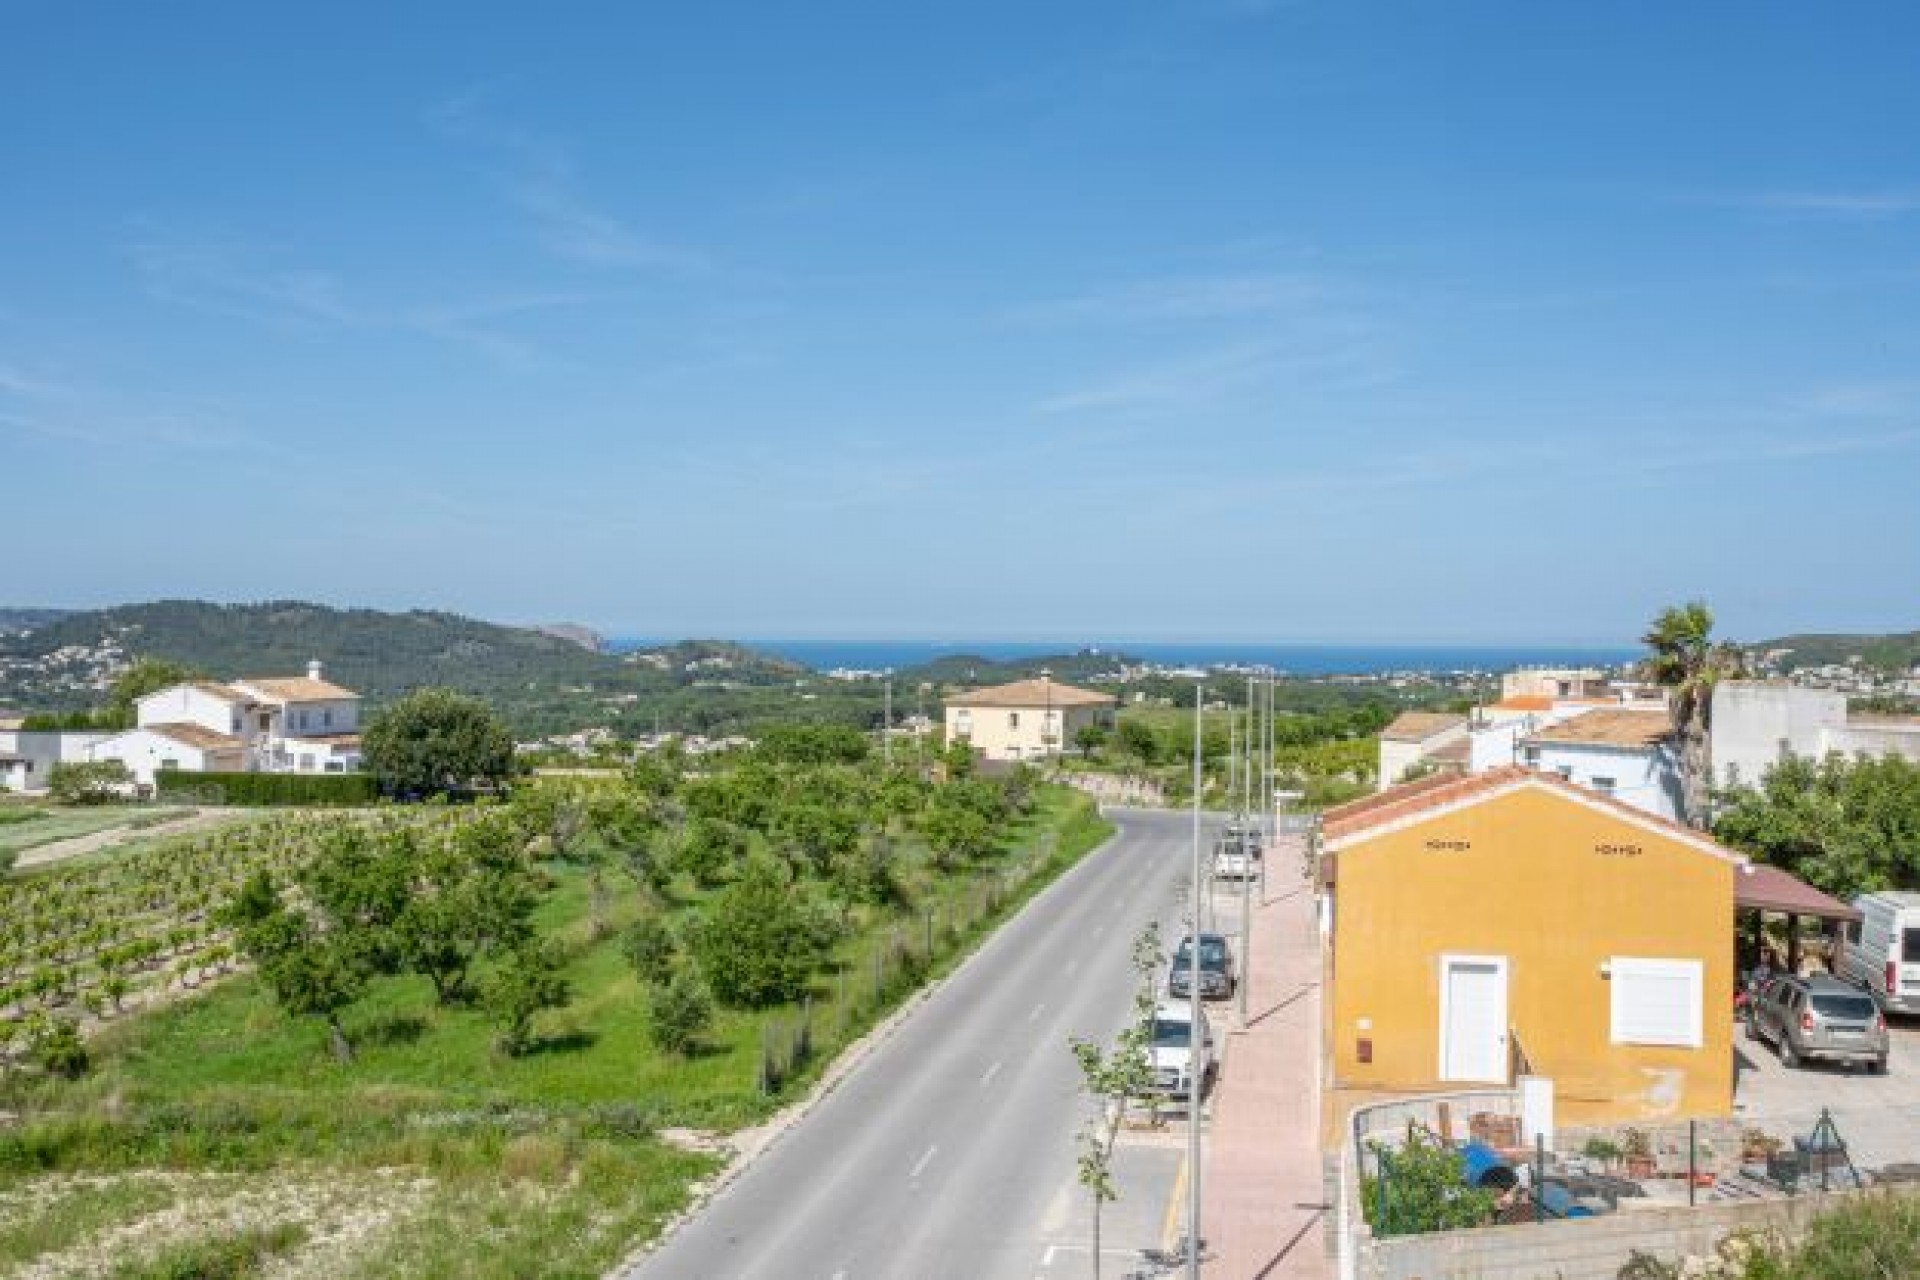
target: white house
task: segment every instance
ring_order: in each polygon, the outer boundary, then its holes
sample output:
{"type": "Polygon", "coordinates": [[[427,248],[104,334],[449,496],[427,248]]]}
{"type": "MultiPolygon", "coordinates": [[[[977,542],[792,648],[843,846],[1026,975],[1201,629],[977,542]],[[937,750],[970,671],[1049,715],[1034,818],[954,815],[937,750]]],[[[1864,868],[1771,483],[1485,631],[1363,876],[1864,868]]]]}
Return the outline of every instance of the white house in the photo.
{"type": "Polygon", "coordinates": [[[192,772],[245,772],[249,755],[244,741],[237,736],[222,734],[195,723],[171,723],[143,726],[109,736],[92,748],[92,759],[99,761],[115,760],[126,766],[138,786],[153,786],[157,771],[164,769],[192,772]]]}
{"type": "Polygon", "coordinates": [[[1467,761],[1467,744],[1470,722],[1465,714],[1408,711],[1400,714],[1380,732],[1378,752],[1377,789],[1384,790],[1404,780],[1409,770],[1424,762],[1440,768],[1462,769],[1467,761]]]}
{"type": "Polygon", "coordinates": [[[1682,776],[1678,755],[1671,742],[1672,726],[1666,711],[1602,707],[1543,727],[1520,740],[1521,763],[1529,768],[1552,773],[1641,810],[1669,820],[1680,820],[1682,776]]]}
{"type": "Polygon", "coordinates": [[[1710,747],[1716,786],[1759,785],[1767,768],[1790,755],[1820,759],[1830,754],[1902,757],[1920,762],[1920,717],[1850,714],[1844,692],[1803,687],[1782,681],[1722,681],[1714,688],[1710,747]]]}
{"type": "Polygon", "coordinates": [[[988,760],[1037,759],[1057,755],[1076,746],[1076,735],[1087,726],[1111,727],[1117,699],[1110,695],[1053,682],[1048,672],[1039,678],[979,689],[946,699],[945,726],[948,742],[968,742],[974,750],[988,760]]]}
{"type": "Polygon", "coordinates": [[[99,742],[87,758],[124,762],[142,785],[152,784],[154,770],[331,773],[356,771],[360,761],[360,695],[324,680],[322,663],[311,662],[304,677],[253,677],[225,683],[191,682],[158,690],[136,701],[137,728],[99,742]]]}
{"type": "Polygon", "coordinates": [[[0,757],[8,762],[0,767],[0,790],[17,791],[38,791],[46,789],[53,765],[65,762],[77,762],[89,759],[89,750],[108,735],[97,732],[51,731],[11,729],[0,731],[0,757]]]}

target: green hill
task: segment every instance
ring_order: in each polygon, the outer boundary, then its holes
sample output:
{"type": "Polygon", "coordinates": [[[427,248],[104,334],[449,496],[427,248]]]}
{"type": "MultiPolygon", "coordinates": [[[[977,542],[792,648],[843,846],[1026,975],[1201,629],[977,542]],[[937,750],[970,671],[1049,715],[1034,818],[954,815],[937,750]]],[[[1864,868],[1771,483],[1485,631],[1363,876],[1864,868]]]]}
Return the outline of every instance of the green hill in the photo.
{"type": "Polygon", "coordinates": [[[1784,670],[1831,665],[1845,665],[1857,658],[1863,666],[1886,672],[1906,672],[1920,664],[1920,631],[1879,635],[1809,634],[1785,636],[1752,647],[1762,654],[1784,651],[1772,665],[1784,670]]]}
{"type": "Polygon", "coordinates": [[[102,684],[131,657],[163,657],[223,678],[303,673],[310,659],[325,663],[327,678],[364,694],[373,706],[421,686],[441,685],[485,696],[523,732],[549,732],[606,720],[606,708],[626,709],[698,686],[787,687],[805,668],[731,644],[693,641],[643,653],[616,656],[592,651],[571,638],[434,611],[395,613],[285,601],[245,604],[162,601],[66,614],[21,633],[0,635],[0,704],[35,710],[75,710],[100,702],[102,684]]]}

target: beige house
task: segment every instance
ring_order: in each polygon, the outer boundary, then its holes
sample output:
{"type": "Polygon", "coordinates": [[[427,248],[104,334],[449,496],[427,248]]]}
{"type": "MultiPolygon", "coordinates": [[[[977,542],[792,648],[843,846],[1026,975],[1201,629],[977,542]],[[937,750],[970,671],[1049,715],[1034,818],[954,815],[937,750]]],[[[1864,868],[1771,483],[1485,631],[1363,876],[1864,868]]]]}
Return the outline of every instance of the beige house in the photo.
{"type": "Polygon", "coordinates": [[[1463,771],[1467,763],[1469,720],[1464,714],[1408,711],[1402,713],[1381,732],[1376,790],[1385,790],[1405,779],[1409,771],[1424,763],[1436,770],[1463,771]]]}
{"type": "Polygon", "coordinates": [[[1028,760],[1057,755],[1076,748],[1076,735],[1087,726],[1112,727],[1116,697],[1055,682],[1045,672],[1038,678],[975,690],[948,698],[945,705],[945,729],[948,742],[965,741],[987,760],[1028,760]]]}

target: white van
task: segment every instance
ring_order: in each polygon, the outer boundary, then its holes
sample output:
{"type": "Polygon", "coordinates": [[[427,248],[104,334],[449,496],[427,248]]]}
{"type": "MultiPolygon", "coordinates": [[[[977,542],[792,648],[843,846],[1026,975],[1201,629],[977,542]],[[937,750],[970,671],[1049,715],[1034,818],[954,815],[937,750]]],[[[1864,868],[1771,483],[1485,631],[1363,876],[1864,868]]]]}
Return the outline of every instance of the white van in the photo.
{"type": "Polygon", "coordinates": [[[1840,959],[1840,976],[1872,990],[1885,1011],[1920,1014],[1920,892],[1888,891],[1859,896],[1852,905],[1861,913],[1861,921],[1848,924],[1840,959]]]}

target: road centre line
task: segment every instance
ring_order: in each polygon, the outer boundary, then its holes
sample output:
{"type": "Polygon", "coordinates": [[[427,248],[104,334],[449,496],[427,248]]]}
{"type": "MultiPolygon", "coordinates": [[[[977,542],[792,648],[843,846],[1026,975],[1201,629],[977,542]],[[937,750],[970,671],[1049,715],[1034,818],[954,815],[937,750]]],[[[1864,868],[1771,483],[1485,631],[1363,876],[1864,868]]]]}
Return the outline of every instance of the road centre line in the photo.
{"type": "Polygon", "coordinates": [[[909,1179],[914,1180],[919,1178],[933,1159],[938,1149],[936,1144],[929,1147],[910,1171],[909,1179]]]}
{"type": "Polygon", "coordinates": [[[1002,1068],[1004,1060],[996,1060],[983,1075],[980,1082],[982,1087],[987,1087],[1002,1068]]]}

